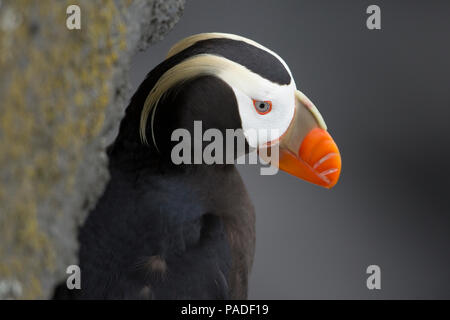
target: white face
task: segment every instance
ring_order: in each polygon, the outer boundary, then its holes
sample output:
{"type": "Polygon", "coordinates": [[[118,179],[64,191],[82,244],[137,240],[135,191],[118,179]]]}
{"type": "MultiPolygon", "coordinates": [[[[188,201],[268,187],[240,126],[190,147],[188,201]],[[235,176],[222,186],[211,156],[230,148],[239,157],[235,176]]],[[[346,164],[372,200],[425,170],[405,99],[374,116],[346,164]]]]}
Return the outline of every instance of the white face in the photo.
{"type": "Polygon", "coordinates": [[[293,81],[288,85],[278,85],[260,77],[256,83],[249,83],[244,88],[232,86],[237,100],[240,115],[244,134],[250,147],[255,148],[261,147],[268,143],[275,144],[278,140],[287,130],[294,116],[295,106],[295,93],[296,87],[293,81]]]}
{"type": "Polygon", "coordinates": [[[213,65],[216,66],[213,74],[225,81],[234,91],[237,101],[244,134],[250,147],[255,148],[261,147],[268,143],[275,144],[278,140],[287,130],[294,116],[295,108],[295,96],[296,86],[289,69],[282,59],[273,53],[285,67],[292,79],[289,85],[280,85],[268,80],[240,65],[224,58],[216,57],[218,61],[213,65]],[[261,103],[270,104],[271,108],[268,110],[257,108],[261,103]]]}

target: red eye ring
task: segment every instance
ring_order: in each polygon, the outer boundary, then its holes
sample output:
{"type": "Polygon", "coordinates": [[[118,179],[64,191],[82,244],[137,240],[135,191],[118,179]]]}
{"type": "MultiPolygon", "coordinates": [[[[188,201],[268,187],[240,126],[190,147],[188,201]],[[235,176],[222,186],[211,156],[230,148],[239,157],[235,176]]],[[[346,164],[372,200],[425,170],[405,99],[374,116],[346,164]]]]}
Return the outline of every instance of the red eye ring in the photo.
{"type": "Polygon", "coordinates": [[[253,99],[253,104],[258,114],[263,115],[267,114],[268,113],[272,110],[272,102],[268,100],[264,101],[261,101],[253,99]],[[263,104],[265,108],[268,104],[268,108],[262,109],[259,107],[263,104]]]}

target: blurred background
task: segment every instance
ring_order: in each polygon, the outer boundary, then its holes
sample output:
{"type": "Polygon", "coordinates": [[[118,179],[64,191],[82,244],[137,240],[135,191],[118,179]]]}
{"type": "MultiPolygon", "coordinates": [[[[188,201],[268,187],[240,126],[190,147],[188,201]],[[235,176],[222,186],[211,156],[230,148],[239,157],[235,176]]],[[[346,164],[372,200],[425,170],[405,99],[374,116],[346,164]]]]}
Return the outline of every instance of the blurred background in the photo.
{"type": "Polygon", "coordinates": [[[224,32],[235,33],[257,41],[278,53],[289,65],[299,88],[317,105],[342,153],[343,167],[339,184],[330,191],[304,182],[283,172],[273,176],[260,176],[258,166],[241,166],[240,171],[257,211],[257,249],[250,285],[249,299],[378,298],[450,298],[450,132],[450,40],[450,1],[357,1],[241,0],[237,1],[193,0],[187,2],[182,18],[165,39],[132,59],[132,84],[135,90],[147,73],[161,61],[171,46],[184,37],[200,32],[224,32]],[[373,263],[381,267],[381,290],[368,290],[366,286],[366,268],[373,263]],[[368,30],[366,26],[366,7],[376,3],[381,9],[381,30],[368,30]]]}
{"type": "Polygon", "coordinates": [[[95,204],[108,180],[106,147],[114,139],[120,120],[132,94],[150,70],[163,60],[172,45],[189,35],[205,32],[228,32],[248,37],[277,52],[289,65],[297,85],[318,107],[341,151],[343,164],[340,182],[331,190],[323,189],[282,172],[274,176],[261,176],[257,165],[244,165],[239,168],[257,212],[257,245],[249,292],[250,299],[371,299],[450,298],[450,125],[450,1],[428,0],[367,1],[363,0],[145,0],[0,0],[0,299],[31,299],[51,297],[55,284],[66,280],[67,265],[77,264],[77,228],[95,204]],[[368,30],[366,8],[374,3],[381,8],[381,30],[368,30]],[[378,265],[381,269],[381,290],[367,290],[368,265],[378,265]],[[67,28],[68,5],[79,4],[81,15],[81,30],[67,28]]]}

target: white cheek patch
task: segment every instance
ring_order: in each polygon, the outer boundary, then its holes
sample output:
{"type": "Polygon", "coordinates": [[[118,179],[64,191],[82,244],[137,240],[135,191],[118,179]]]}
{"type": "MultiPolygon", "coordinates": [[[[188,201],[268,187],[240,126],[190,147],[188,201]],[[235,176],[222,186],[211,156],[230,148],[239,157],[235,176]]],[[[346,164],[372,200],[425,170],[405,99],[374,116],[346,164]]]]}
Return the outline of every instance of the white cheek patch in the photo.
{"type": "Polygon", "coordinates": [[[236,97],[243,130],[249,144],[253,149],[272,141],[276,141],[288,128],[293,118],[295,109],[295,95],[296,85],[292,78],[289,85],[281,85],[272,82],[236,63],[223,59],[226,63],[226,67],[219,69],[216,75],[228,84],[233,90],[236,97]],[[272,102],[272,110],[268,113],[262,115],[257,112],[254,106],[252,98],[259,101],[266,101],[268,100],[272,102]],[[250,132],[257,131],[256,136],[250,132]]]}
{"type": "MultiPolygon", "coordinates": [[[[236,97],[242,124],[242,128],[245,136],[250,147],[256,148],[268,143],[275,143],[287,130],[293,118],[295,109],[295,85],[293,82],[289,85],[281,86],[270,83],[272,87],[271,90],[264,90],[266,86],[261,86],[259,92],[256,92],[251,96],[236,87],[232,87],[236,97]],[[272,104],[272,108],[270,112],[262,115],[257,112],[254,106],[252,98],[259,101],[271,100],[272,104]]],[[[258,88],[258,84],[253,84],[252,88],[258,88]]]]}

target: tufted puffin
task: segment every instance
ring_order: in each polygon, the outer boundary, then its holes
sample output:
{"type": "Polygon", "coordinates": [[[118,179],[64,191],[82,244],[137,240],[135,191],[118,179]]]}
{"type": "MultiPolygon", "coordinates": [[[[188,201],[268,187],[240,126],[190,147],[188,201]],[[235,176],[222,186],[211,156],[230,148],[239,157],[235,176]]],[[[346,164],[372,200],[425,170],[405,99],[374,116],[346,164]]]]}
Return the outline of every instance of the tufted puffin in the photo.
{"type": "MultiPolygon", "coordinates": [[[[289,67],[277,54],[256,42],[240,36],[221,33],[204,33],[188,37],[171,48],[166,59],[149,73],[132,98],[121,123],[117,138],[108,149],[110,180],[102,196],[79,231],[79,262],[81,270],[81,290],[71,294],[72,298],[85,299],[247,299],[248,280],[255,249],[255,212],[246,190],[234,164],[223,163],[174,164],[171,158],[171,151],[176,143],[172,138],[173,131],[181,127],[193,133],[195,121],[201,121],[204,130],[213,128],[225,133],[229,129],[241,129],[245,138],[245,153],[263,148],[279,147],[279,161],[275,165],[280,169],[309,182],[328,188],[335,186],[340,173],[341,159],[337,146],[327,131],[324,120],[312,102],[297,89],[289,67]],[[277,129],[280,134],[269,139],[253,139],[248,133],[250,129],[277,129]]],[[[234,148],[230,151],[235,159],[239,155],[234,148]]]]}

